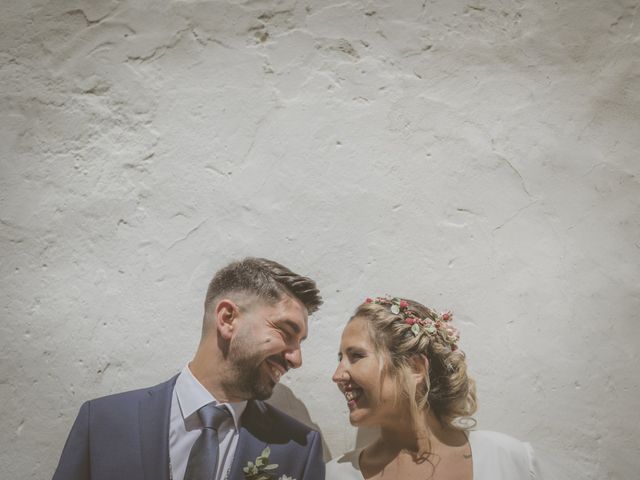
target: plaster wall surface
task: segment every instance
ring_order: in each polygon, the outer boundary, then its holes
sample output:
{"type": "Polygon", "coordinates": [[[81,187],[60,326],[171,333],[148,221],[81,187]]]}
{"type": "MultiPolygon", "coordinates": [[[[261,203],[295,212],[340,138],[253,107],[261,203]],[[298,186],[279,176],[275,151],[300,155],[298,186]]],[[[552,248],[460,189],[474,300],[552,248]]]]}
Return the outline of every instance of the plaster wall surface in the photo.
{"type": "Polygon", "coordinates": [[[189,361],[199,338],[203,293],[214,270],[245,254],[270,257],[316,279],[327,302],[311,320],[303,367],[287,375],[273,401],[322,429],[329,457],[354,447],[357,433],[348,423],[346,404],[331,382],[341,330],[354,307],[366,296],[389,293],[417,299],[439,310],[453,309],[479,396],[478,427],[510,434],[533,443],[548,479],[637,479],[640,466],[639,361],[640,167],[640,21],[637,0],[480,0],[312,1],[8,0],[0,8],[0,251],[0,400],[0,477],[18,479],[49,479],[80,404],[89,398],[164,381],[189,361]]]}

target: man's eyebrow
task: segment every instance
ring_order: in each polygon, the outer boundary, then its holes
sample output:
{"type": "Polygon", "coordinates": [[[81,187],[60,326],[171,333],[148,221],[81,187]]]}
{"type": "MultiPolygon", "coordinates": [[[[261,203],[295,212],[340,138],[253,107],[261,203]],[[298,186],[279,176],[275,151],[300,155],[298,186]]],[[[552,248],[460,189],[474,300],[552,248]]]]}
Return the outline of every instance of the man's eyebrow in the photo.
{"type": "MultiPolygon", "coordinates": [[[[300,334],[301,330],[300,326],[296,323],[293,321],[289,319],[285,319],[284,318],[283,323],[287,324],[294,332],[296,335],[300,334]]],[[[302,341],[306,340],[307,336],[306,335],[301,338],[302,341]]]]}

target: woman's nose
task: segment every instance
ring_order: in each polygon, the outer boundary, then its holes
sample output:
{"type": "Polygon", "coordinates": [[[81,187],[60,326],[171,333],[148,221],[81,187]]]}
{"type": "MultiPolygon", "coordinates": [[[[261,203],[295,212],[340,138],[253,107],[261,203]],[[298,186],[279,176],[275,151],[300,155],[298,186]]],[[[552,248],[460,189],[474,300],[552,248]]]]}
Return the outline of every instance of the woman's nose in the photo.
{"type": "Polygon", "coordinates": [[[332,380],[336,383],[344,382],[348,379],[348,375],[346,371],[343,367],[341,363],[340,363],[337,368],[332,377],[332,380]]]}

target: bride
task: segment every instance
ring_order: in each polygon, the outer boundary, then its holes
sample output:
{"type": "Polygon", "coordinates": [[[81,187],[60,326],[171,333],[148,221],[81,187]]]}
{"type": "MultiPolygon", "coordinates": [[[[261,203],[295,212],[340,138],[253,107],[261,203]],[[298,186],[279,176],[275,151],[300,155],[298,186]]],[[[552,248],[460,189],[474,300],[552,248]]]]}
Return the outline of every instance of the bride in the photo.
{"type": "Polygon", "coordinates": [[[367,300],[359,306],[343,331],[339,353],[339,364],[332,378],[347,400],[350,423],[355,426],[378,426],[381,433],[377,440],[363,448],[349,452],[327,464],[326,479],[331,480],[415,479],[446,480],[510,480],[541,479],[531,446],[499,433],[468,430],[460,420],[469,420],[476,409],[475,384],[467,374],[465,356],[457,347],[459,333],[450,324],[451,312],[439,313],[414,301],[393,297],[380,297],[367,300]]]}

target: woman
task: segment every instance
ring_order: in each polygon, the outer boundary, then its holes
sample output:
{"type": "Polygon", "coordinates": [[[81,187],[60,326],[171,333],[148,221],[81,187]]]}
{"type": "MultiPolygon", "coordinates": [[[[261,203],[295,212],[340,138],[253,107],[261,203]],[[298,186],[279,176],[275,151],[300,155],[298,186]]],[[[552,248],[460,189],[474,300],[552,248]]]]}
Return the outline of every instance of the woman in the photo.
{"type": "Polygon", "coordinates": [[[327,480],[413,479],[452,480],[520,480],[541,478],[530,446],[505,435],[492,432],[468,431],[469,418],[476,410],[475,384],[466,371],[465,355],[457,348],[459,333],[450,324],[451,312],[438,313],[414,301],[388,297],[378,297],[361,304],[343,331],[339,355],[339,363],[333,378],[347,400],[350,421],[353,426],[378,426],[381,433],[378,439],[364,448],[350,452],[327,464],[327,480]]]}

